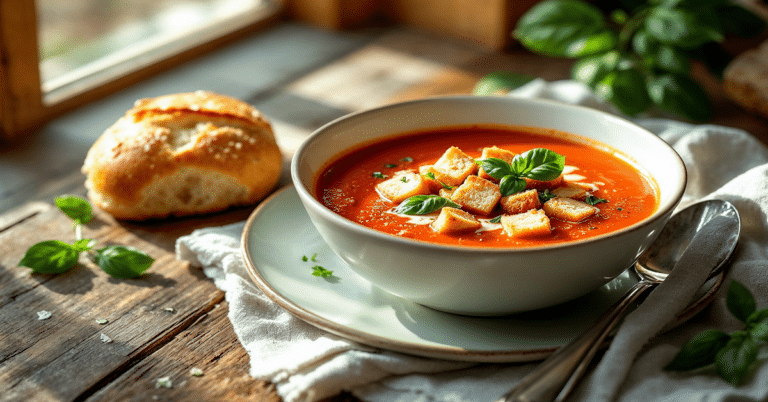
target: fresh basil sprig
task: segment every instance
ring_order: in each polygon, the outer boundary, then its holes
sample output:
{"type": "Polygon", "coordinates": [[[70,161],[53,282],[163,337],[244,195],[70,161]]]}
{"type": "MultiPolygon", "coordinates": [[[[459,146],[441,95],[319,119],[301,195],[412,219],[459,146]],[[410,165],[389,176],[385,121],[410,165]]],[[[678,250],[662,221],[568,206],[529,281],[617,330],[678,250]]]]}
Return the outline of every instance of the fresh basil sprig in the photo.
{"type": "Polygon", "coordinates": [[[701,60],[715,75],[720,76],[731,58],[720,45],[727,33],[745,37],[754,36],[764,31],[767,23],[761,18],[732,0],[624,0],[612,2],[601,2],[603,9],[582,0],[546,0],[538,3],[526,12],[519,20],[513,35],[524,46],[534,52],[548,56],[579,59],[572,68],[572,78],[582,82],[593,88],[597,94],[626,114],[633,115],[644,111],[653,105],[686,118],[699,121],[708,119],[712,112],[707,94],[698,83],[691,78],[691,60],[701,60]]]}
{"type": "Polygon", "coordinates": [[[154,259],[142,252],[132,247],[115,245],[108,246],[98,250],[94,249],[95,241],[90,239],[83,239],[81,233],[81,226],[91,221],[93,217],[91,205],[83,198],[72,196],[64,196],[55,199],[55,203],[60,210],[73,220],[77,240],[71,244],[57,240],[49,240],[38,243],[29,248],[18,264],[32,269],[32,273],[39,273],[58,274],[66,272],[77,264],[80,253],[87,252],[98,266],[107,273],[114,277],[121,278],[130,278],[139,276],[152,265],[154,259]]]}
{"type": "Polygon", "coordinates": [[[456,208],[460,208],[460,205],[446,198],[435,195],[417,195],[408,198],[400,203],[394,210],[394,213],[410,215],[422,215],[431,213],[438,210],[444,206],[448,206],[456,208]]]}
{"type": "Polygon", "coordinates": [[[525,178],[542,181],[550,181],[556,179],[562,173],[565,163],[565,157],[551,150],[544,148],[536,148],[517,155],[513,159],[510,163],[498,158],[488,158],[476,161],[489,176],[500,181],[499,186],[503,197],[524,190],[526,186],[525,178]]]}
{"type": "Polygon", "coordinates": [[[757,359],[759,349],[768,342],[768,308],[761,310],[757,310],[755,300],[750,291],[738,281],[731,281],[726,298],[726,305],[728,309],[734,316],[746,325],[743,329],[730,334],[714,329],[706,330],[694,336],[685,344],[674,358],[664,369],[672,371],[688,371],[714,365],[717,372],[723,379],[735,386],[740,385],[749,373],[757,359]]]}

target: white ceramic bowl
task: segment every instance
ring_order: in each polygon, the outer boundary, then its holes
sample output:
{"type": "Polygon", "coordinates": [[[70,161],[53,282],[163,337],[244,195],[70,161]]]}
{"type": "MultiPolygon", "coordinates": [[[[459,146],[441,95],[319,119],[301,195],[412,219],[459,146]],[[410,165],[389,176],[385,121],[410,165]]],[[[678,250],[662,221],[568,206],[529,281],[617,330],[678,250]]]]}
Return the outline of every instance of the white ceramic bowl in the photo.
{"type": "Polygon", "coordinates": [[[547,101],[498,97],[457,96],[433,98],[390,105],[345,116],[319,128],[299,147],[292,162],[291,175],[299,196],[313,223],[325,241],[356,273],[383,289],[408,300],[443,311],[471,315],[498,315],[546,307],[570,300],[595,290],[628,268],[654,239],[681,199],[686,185],[686,170],[678,154],[656,135],[627,120],[588,108],[547,101]],[[340,153],[357,145],[417,130],[473,123],[550,128],[598,140],[630,157],[654,178],[660,189],[659,208],[652,216],[630,227],[598,237],[570,243],[522,249],[494,249],[439,245],[402,238],[377,231],[345,219],[328,209],[314,197],[313,182],[319,170],[340,153]]]}

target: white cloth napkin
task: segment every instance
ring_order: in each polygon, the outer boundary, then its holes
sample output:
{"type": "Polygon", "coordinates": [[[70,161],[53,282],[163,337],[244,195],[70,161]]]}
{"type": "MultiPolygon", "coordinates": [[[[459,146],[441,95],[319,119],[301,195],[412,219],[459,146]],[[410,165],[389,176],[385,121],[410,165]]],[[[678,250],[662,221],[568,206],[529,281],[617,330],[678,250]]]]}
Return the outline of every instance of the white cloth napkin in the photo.
{"type": "MultiPolygon", "coordinates": [[[[494,401],[534,368],[536,364],[479,364],[428,359],[369,348],[321,331],[294,317],[261,293],[249,278],[240,255],[239,240],[244,224],[202,229],[177,239],[177,257],[201,268],[226,295],[229,306],[229,317],[239,339],[251,357],[250,375],[274,382],[278,393],[286,402],[315,401],[345,391],[371,402],[423,401],[450,402],[494,401]]],[[[614,342],[595,369],[576,390],[572,399],[579,401],[611,400],[626,401],[768,401],[768,363],[763,358],[742,387],[735,388],[720,379],[713,370],[706,369],[691,373],[666,372],[662,369],[690,337],[705,329],[716,328],[730,333],[742,327],[726,309],[724,300],[726,285],[721,289],[712,305],[687,323],[661,335],[653,336],[666,320],[662,310],[669,316],[703,280],[694,263],[661,285],[649,296],[643,309],[629,316],[614,342]]],[[[754,294],[759,308],[766,308],[768,298],[768,149],[743,130],[710,125],[692,125],[671,120],[645,118],[635,120],[671,144],[683,158],[688,169],[689,183],[681,207],[702,199],[715,198],[728,200],[736,206],[742,216],[742,237],[728,276],[746,285],[754,294]]],[[[571,81],[548,82],[536,80],[512,92],[510,96],[548,98],[602,109],[615,113],[614,109],[596,99],[588,88],[571,81]]],[[[688,259],[695,262],[703,258],[701,252],[692,252],[688,259]]]]}

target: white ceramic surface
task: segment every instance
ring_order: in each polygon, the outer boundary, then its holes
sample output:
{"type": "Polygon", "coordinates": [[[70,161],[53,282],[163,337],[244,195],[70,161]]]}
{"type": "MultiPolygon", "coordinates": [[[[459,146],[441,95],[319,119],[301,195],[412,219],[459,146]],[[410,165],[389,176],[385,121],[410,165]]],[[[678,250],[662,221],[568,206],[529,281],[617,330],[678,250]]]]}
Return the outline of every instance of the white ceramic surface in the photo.
{"type": "MultiPolygon", "coordinates": [[[[378,288],[356,274],[326,244],[310,221],[299,200],[295,188],[291,186],[279,191],[261,204],[247,221],[242,237],[242,250],[249,273],[258,287],[269,297],[295,315],[312,325],[362,344],[416,355],[446,359],[483,362],[518,362],[542,359],[583,331],[636,281],[626,273],[594,291],[573,301],[545,309],[501,317],[471,317],[440,312],[395,296],[378,288]],[[333,277],[325,279],[312,275],[312,265],[319,265],[333,271],[333,277]],[[311,257],[316,254],[316,261],[302,261],[303,256],[311,257]]],[[[712,299],[722,282],[722,274],[703,287],[697,299],[679,318],[677,325],[703,309],[712,299]]]]}
{"type": "Polygon", "coordinates": [[[588,108],[547,101],[501,97],[458,96],[434,98],[395,104],[342,117],[318,129],[298,149],[292,162],[291,175],[298,194],[309,216],[326,243],[360,276],[395,295],[439,310],[470,315],[498,315],[547,307],[585,295],[608,282],[625,270],[652,241],[681,199],[686,183],[685,166],[673,149],[652,133],[624,119],[588,108]],[[649,218],[628,228],[603,236],[571,243],[524,249],[491,249],[438,245],[401,238],[376,231],[342,218],[318,202],[313,195],[313,182],[319,169],[343,150],[415,130],[467,124],[486,124],[537,127],[567,132],[598,141],[630,157],[656,180],[661,192],[659,209],[649,218]]]}

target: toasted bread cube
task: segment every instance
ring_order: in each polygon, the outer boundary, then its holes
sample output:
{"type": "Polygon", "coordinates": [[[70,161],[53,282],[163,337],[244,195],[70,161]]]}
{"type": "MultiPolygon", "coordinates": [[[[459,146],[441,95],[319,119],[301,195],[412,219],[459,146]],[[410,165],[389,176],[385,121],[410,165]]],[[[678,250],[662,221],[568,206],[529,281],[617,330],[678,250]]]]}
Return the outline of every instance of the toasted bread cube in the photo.
{"type": "Polygon", "coordinates": [[[377,184],[375,188],[380,195],[392,202],[399,203],[408,198],[415,195],[431,194],[431,188],[426,178],[415,172],[407,171],[401,171],[396,173],[390,178],[377,184]]]}
{"type": "Polygon", "coordinates": [[[474,159],[466,154],[458,148],[454,146],[445,151],[443,155],[432,165],[433,169],[443,174],[442,180],[439,176],[437,179],[450,186],[457,186],[464,182],[467,177],[476,173],[478,169],[477,163],[475,165],[474,159]]]}
{"type": "Polygon", "coordinates": [[[564,179],[562,174],[555,179],[550,181],[542,181],[526,178],[523,179],[526,181],[526,189],[536,189],[542,191],[548,189],[553,189],[562,186],[564,183],[564,179]]]}
{"type": "Polygon", "coordinates": [[[452,197],[451,196],[455,190],[455,188],[450,189],[442,188],[441,188],[438,193],[439,196],[450,199],[452,197]]]}
{"type": "Polygon", "coordinates": [[[463,231],[476,230],[482,227],[482,223],[471,214],[463,210],[451,207],[443,207],[440,212],[437,218],[430,226],[437,232],[444,233],[463,231]]]}
{"type": "Polygon", "coordinates": [[[522,192],[512,194],[507,196],[503,196],[500,200],[501,207],[505,214],[509,214],[512,215],[526,212],[532,209],[537,209],[541,206],[537,189],[530,189],[522,192]]]}
{"type": "Polygon", "coordinates": [[[467,178],[465,182],[455,189],[451,195],[451,200],[462,206],[463,209],[469,212],[486,215],[491,213],[501,198],[501,194],[498,185],[488,180],[472,175],[467,178]]]}
{"type": "Polygon", "coordinates": [[[584,202],[568,198],[556,197],[546,201],[542,207],[548,216],[554,217],[565,221],[574,222],[579,222],[596,214],[599,209],[584,202]]]}
{"type": "MultiPolygon", "coordinates": [[[[481,159],[495,158],[503,160],[508,163],[511,163],[514,158],[517,154],[513,152],[494,146],[492,147],[486,147],[482,149],[481,159]]],[[[493,178],[489,175],[480,167],[477,175],[483,178],[497,182],[499,181],[493,178]]]]}
{"type": "Polygon", "coordinates": [[[585,189],[579,186],[574,186],[568,183],[565,185],[551,190],[557,197],[577,199],[583,201],[586,197],[588,193],[585,189]]]}
{"type": "Polygon", "coordinates": [[[423,165],[419,167],[419,172],[424,178],[428,183],[433,193],[438,192],[446,186],[455,187],[447,183],[453,181],[453,179],[434,168],[433,165],[423,165]],[[435,178],[431,180],[430,176],[435,178]]]}
{"type": "Polygon", "coordinates": [[[516,237],[530,237],[547,235],[551,234],[550,220],[542,210],[530,210],[523,213],[511,215],[502,215],[501,219],[501,223],[504,230],[509,236],[516,237]]]}

